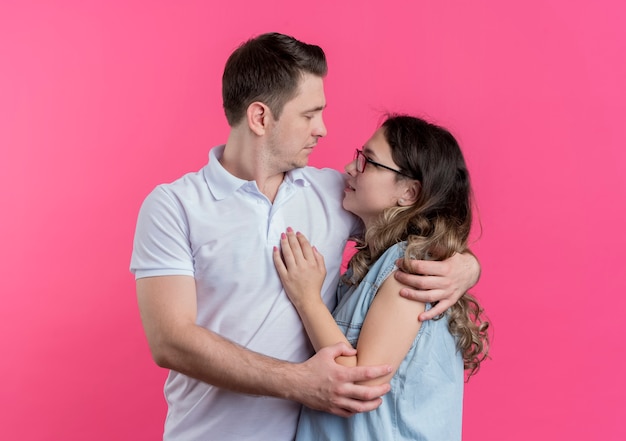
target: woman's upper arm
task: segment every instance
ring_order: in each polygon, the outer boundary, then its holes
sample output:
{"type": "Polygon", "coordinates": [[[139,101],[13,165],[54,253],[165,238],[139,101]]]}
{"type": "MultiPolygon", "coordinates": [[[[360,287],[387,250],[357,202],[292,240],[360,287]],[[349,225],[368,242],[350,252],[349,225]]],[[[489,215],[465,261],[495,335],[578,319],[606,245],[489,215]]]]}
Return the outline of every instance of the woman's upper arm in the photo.
{"type": "Polygon", "coordinates": [[[395,368],[387,377],[378,379],[370,384],[381,384],[389,381],[408,352],[422,324],[417,319],[418,315],[425,310],[425,304],[399,296],[399,291],[406,286],[397,281],[392,273],[386,279],[378,290],[365,318],[359,337],[357,345],[358,366],[389,364],[395,368]]]}

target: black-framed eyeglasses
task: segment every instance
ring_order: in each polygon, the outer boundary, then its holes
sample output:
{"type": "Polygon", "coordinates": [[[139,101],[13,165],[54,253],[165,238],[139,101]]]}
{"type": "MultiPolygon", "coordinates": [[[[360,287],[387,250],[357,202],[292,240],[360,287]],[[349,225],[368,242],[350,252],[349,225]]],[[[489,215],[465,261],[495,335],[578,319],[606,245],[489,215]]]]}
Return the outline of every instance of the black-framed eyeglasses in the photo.
{"type": "Polygon", "coordinates": [[[374,161],[370,159],[365,156],[362,150],[356,148],[354,158],[356,161],[356,168],[357,172],[362,173],[365,171],[365,167],[367,163],[369,163],[375,166],[383,168],[409,178],[416,179],[408,175],[401,171],[379,163],[374,161]]]}

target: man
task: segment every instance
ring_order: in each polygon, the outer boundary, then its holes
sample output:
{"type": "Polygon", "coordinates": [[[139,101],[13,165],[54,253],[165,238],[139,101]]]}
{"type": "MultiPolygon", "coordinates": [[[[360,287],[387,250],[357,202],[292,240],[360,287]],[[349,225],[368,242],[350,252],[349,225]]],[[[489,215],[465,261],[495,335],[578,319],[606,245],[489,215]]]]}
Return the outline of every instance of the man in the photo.
{"type": "MultiPolygon", "coordinates": [[[[292,440],[301,404],[343,416],[375,409],[390,386],[365,386],[357,383],[387,374],[390,366],[345,368],[333,362],[337,356],[355,353],[352,349],[337,344],[314,355],[297,314],[282,289],[272,261],[272,249],[288,226],[304,232],[325,257],[328,275],[322,292],[326,302],[332,308],[343,250],[347,238],[361,227],[357,219],[341,208],[344,183],[339,171],[306,167],[310,153],[326,130],[321,114],[326,104],[322,83],[328,67],[322,49],[280,34],[264,34],[243,44],[228,58],[223,77],[224,108],[231,130],[225,145],[211,149],[207,166],[170,184],[158,186],[144,201],[138,219],[131,268],[136,276],[138,303],[152,354],[158,365],[171,370],[164,389],[169,406],[163,439],[170,440],[292,440]]],[[[407,285],[418,288],[432,286],[436,296],[450,302],[475,283],[478,273],[476,260],[468,254],[447,262],[416,262],[416,269],[423,274],[443,274],[423,278],[408,275],[407,285]]]]}

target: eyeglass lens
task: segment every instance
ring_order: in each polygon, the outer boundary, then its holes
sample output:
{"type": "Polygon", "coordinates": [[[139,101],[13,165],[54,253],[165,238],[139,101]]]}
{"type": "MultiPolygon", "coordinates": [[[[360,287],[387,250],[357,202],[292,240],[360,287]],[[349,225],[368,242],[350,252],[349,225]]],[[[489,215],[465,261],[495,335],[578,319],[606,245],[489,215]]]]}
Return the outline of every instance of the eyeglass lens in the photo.
{"type": "Polygon", "coordinates": [[[356,168],[359,173],[363,173],[365,168],[366,162],[365,157],[361,151],[357,149],[355,152],[356,166],[356,168]]]}

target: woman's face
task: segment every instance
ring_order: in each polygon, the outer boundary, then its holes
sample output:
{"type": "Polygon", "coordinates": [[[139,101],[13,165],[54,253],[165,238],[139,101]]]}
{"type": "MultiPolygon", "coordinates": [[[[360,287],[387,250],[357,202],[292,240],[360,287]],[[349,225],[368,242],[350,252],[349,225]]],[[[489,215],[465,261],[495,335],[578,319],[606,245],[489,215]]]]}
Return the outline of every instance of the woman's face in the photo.
{"type": "Polygon", "coordinates": [[[403,179],[398,179],[397,173],[381,166],[382,165],[398,171],[398,167],[392,159],[391,149],[384,136],[384,127],[377,130],[362,148],[362,153],[365,164],[361,173],[357,168],[358,159],[356,158],[345,166],[347,174],[346,187],[344,191],[343,207],[358,216],[364,221],[366,228],[387,208],[398,205],[403,202],[411,180],[403,179]],[[378,166],[367,161],[372,161],[379,164],[378,166]]]}

